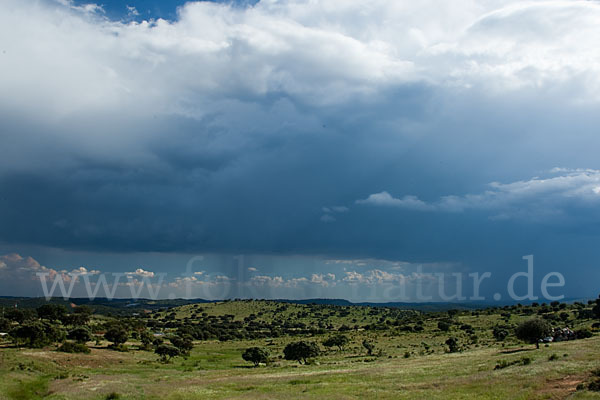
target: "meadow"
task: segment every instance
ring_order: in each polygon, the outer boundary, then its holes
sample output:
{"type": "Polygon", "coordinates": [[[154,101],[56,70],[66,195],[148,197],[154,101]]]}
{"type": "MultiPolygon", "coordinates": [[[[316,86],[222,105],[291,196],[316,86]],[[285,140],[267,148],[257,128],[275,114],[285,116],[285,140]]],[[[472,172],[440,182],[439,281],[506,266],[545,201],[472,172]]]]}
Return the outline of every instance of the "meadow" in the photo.
{"type": "Polygon", "coordinates": [[[183,306],[127,318],[93,314],[87,323],[95,334],[95,340],[87,343],[90,354],[57,352],[56,344],[33,348],[15,346],[14,340],[4,340],[0,349],[0,399],[286,399],[307,398],[357,399],[527,399],[600,398],[600,393],[593,390],[600,368],[600,340],[594,318],[590,318],[591,305],[539,305],[429,313],[423,313],[388,308],[285,304],[266,301],[230,301],[183,306]],[[101,334],[108,324],[117,322],[139,327],[142,320],[153,336],[167,338],[188,326],[203,326],[196,321],[225,321],[232,327],[255,325],[261,329],[246,330],[240,339],[227,330],[220,338],[194,339],[190,355],[176,356],[163,363],[151,348],[144,349],[138,335],[130,333],[120,352],[111,348],[101,334]],[[536,346],[517,339],[513,329],[522,322],[534,318],[547,319],[552,325],[593,332],[591,337],[536,346]],[[283,358],[285,346],[299,340],[318,343],[320,354],[303,363],[283,358]],[[268,362],[255,366],[241,358],[241,353],[250,346],[266,349],[270,355],[268,362]],[[323,342],[333,335],[344,335],[349,341],[341,348],[324,346],[323,342]],[[263,324],[294,326],[274,335],[263,324]],[[455,338],[458,348],[451,353],[447,342],[450,337],[455,338]],[[504,328],[508,334],[500,340],[494,332],[504,328]],[[370,352],[361,344],[366,341],[375,346],[370,352]]]}

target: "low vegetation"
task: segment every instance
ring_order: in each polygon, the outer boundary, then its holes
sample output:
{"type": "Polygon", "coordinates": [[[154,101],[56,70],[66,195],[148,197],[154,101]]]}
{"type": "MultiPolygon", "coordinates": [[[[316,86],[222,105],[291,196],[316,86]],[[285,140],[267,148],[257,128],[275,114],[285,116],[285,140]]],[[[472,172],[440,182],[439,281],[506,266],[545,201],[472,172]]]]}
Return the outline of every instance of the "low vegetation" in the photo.
{"type": "Polygon", "coordinates": [[[240,300],[211,303],[189,304],[172,308],[149,310],[129,316],[109,315],[92,307],[68,308],[58,304],[44,304],[37,308],[5,308],[0,321],[0,331],[9,333],[0,342],[0,399],[99,399],[112,398],[133,399],[336,398],[567,398],[600,398],[600,370],[599,301],[569,304],[558,302],[472,310],[455,310],[425,313],[391,308],[279,303],[273,301],[240,300]]]}

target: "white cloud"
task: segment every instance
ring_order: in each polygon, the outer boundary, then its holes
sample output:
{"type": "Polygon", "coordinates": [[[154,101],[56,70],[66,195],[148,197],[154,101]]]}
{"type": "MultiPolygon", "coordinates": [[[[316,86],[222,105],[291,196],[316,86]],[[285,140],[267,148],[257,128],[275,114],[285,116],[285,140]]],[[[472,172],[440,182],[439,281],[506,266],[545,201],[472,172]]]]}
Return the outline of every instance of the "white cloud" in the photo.
{"type": "Polygon", "coordinates": [[[515,217],[533,217],[563,214],[566,207],[573,206],[595,206],[600,205],[600,171],[591,169],[576,169],[554,168],[550,172],[562,174],[543,179],[538,177],[528,180],[518,181],[506,184],[495,182],[489,184],[490,189],[478,194],[469,194],[462,196],[450,195],[442,197],[439,201],[432,203],[426,203],[413,196],[406,196],[402,199],[393,198],[387,191],[371,195],[365,200],[358,200],[357,203],[381,206],[391,206],[408,209],[426,211],[461,212],[468,210],[482,210],[498,212],[493,218],[500,219],[515,217]]]}
{"type": "Polygon", "coordinates": [[[361,200],[356,201],[357,204],[364,204],[382,206],[391,206],[409,209],[420,210],[426,210],[430,209],[430,206],[424,202],[420,200],[415,196],[405,196],[401,199],[395,198],[386,191],[369,195],[367,199],[361,200]]]}
{"type": "Polygon", "coordinates": [[[335,285],[336,278],[335,274],[331,273],[328,273],[324,274],[312,274],[311,277],[310,282],[314,284],[320,285],[324,287],[327,287],[335,285]]]}
{"type": "Polygon", "coordinates": [[[147,271],[141,268],[139,268],[134,271],[135,272],[128,272],[125,274],[131,276],[135,276],[151,278],[155,276],[155,273],[150,271],[147,271]]]}
{"type": "Polygon", "coordinates": [[[242,93],[261,95],[272,92],[283,92],[311,103],[330,104],[344,102],[353,97],[372,96],[384,88],[405,83],[426,81],[433,84],[454,86],[493,85],[499,90],[526,85],[539,87],[581,78],[583,73],[590,89],[578,95],[597,96],[600,49],[593,45],[600,40],[600,6],[594,2],[575,1],[489,2],[462,0],[443,5],[436,1],[375,1],[367,5],[357,0],[328,3],[292,1],[280,2],[262,1],[253,7],[243,8],[207,2],[190,2],[180,8],[178,21],[172,22],[162,20],[127,23],[112,22],[94,15],[102,8],[92,4],[77,6],[66,0],[58,8],[44,3],[4,0],[0,6],[0,35],[15,38],[4,46],[10,57],[4,57],[0,79],[4,100],[17,107],[39,105],[40,111],[65,116],[78,109],[110,108],[139,103],[139,111],[150,105],[153,112],[179,112],[200,117],[210,111],[210,99],[242,93]]]}
{"type": "Polygon", "coordinates": [[[71,274],[84,275],[96,275],[101,273],[100,271],[96,270],[89,270],[86,268],[82,266],[71,271],[71,274]]]}

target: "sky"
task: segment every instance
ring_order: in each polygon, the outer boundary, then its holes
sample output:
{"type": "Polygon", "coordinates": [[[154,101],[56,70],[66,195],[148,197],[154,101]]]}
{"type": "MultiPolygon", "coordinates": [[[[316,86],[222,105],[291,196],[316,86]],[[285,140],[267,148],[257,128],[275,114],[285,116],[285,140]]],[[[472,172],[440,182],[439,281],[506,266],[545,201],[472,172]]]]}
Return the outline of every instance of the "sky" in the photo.
{"type": "MultiPolygon", "coordinates": [[[[0,4],[0,296],[43,296],[41,277],[75,282],[73,295],[86,296],[84,276],[96,287],[101,276],[108,277],[118,296],[129,297],[131,289],[161,288],[159,297],[343,298],[355,301],[510,299],[510,277],[532,266],[533,294],[540,297],[545,275],[559,273],[565,282],[549,292],[567,298],[596,297],[600,289],[600,164],[598,160],[600,112],[600,5],[597,1],[401,0],[274,0],[223,2],[196,2],[148,0],[91,2],[62,0],[3,0],[0,4]],[[476,297],[470,274],[490,274],[476,297]],[[110,280],[123,273],[120,283],[110,280]]],[[[529,289],[526,276],[513,280],[518,295],[529,289]]],[[[545,282],[561,281],[555,274],[545,282]]]]}

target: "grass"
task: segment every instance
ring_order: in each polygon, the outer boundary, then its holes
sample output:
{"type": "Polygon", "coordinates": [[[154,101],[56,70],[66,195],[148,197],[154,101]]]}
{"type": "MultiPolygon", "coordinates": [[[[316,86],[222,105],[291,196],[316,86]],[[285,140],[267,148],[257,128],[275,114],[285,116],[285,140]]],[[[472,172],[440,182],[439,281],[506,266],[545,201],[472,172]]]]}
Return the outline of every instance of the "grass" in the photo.
{"type": "MultiPolygon", "coordinates": [[[[555,343],[537,350],[534,345],[523,345],[511,336],[505,342],[497,342],[490,331],[495,324],[504,323],[504,318],[496,313],[475,315],[464,313],[458,317],[450,332],[442,332],[436,327],[440,316],[430,315],[424,319],[423,332],[406,332],[393,326],[383,331],[352,330],[346,333],[352,341],[343,351],[325,350],[315,363],[304,365],[282,359],[281,354],[286,344],[300,338],[294,337],[219,342],[215,340],[197,342],[188,359],[178,357],[168,364],[158,363],[155,353],[135,350],[124,353],[107,349],[105,342],[98,346],[90,345],[92,354],[73,354],[58,352],[53,348],[39,349],[19,349],[0,345],[0,399],[105,399],[109,398],[177,400],[198,399],[382,399],[583,399],[600,398],[600,393],[576,389],[578,385],[588,385],[600,371],[600,336],[574,341],[555,343]],[[255,368],[241,359],[242,350],[252,346],[267,347],[274,358],[270,365],[255,368]],[[464,351],[448,355],[445,341],[449,336],[456,337],[464,351]],[[375,356],[368,356],[361,344],[365,338],[375,343],[375,356]],[[478,339],[458,328],[460,324],[472,325],[478,339]]],[[[190,318],[193,313],[205,312],[214,315],[233,314],[237,320],[254,314],[261,318],[303,318],[304,305],[290,305],[283,310],[276,302],[229,302],[196,306],[185,306],[174,310],[178,318],[190,318]]],[[[382,315],[369,315],[369,308],[342,309],[333,313],[326,309],[327,318],[319,317],[334,325],[350,324],[354,320],[369,323],[374,319],[381,320],[382,315]]],[[[530,317],[514,313],[509,322],[515,324],[530,317]]],[[[320,342],[329,335],[319,335],[302,339],[320,342]]],[[[590,325],[590,321],[572,321],[571,325],[590,325]]],[[[397,315],[391,310],[382,314],[391,318],[397,315]]],[[[128,346],[135,348],[135,341],[128,346]]]]}

